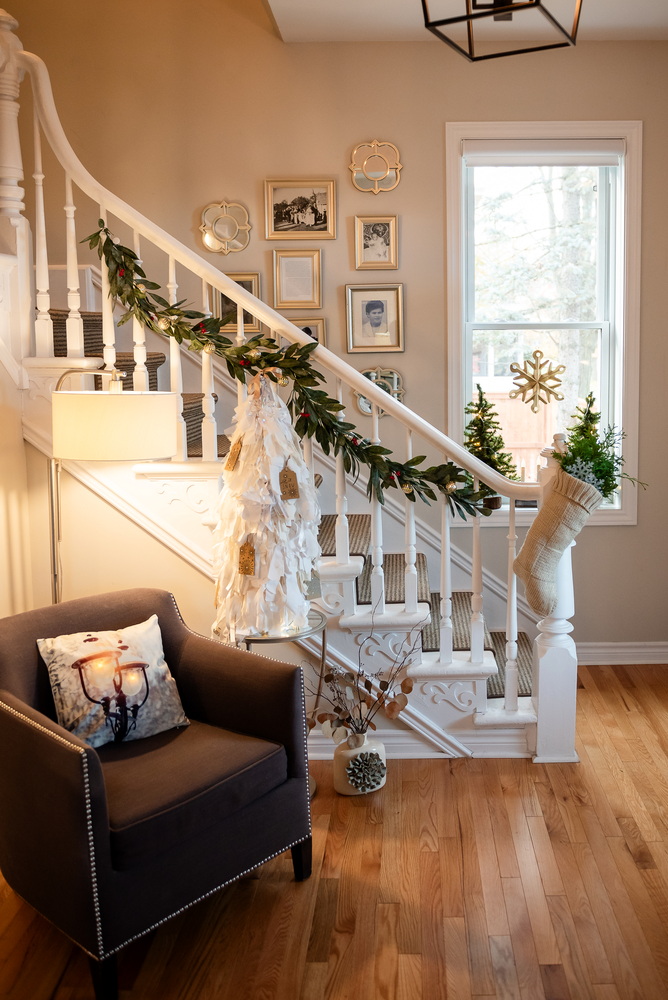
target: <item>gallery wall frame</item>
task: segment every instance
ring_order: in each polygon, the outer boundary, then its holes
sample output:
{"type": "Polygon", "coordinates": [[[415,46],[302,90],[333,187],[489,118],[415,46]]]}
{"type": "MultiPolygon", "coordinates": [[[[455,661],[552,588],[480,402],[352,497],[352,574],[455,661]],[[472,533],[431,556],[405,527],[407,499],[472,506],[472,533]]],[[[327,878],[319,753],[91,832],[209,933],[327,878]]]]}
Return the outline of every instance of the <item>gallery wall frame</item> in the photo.
{"type": "Polygon", "coordinates": [[[349,353],[371,353],[404,352],[403,307],[403,284],[386,284],[346,285],[347,349],[349,353]]]}
{"type": "Polygon", "coordinates": [[[396,269],[398,265],[398,229],[397,216],[355,216],[355,266],[357,270],[396,269]]]}
{"type": "MultiPolygon", "coordinates": [[[[224,328],[224,333],[234,333],[238,331],[237,316],[237,304],[222,292],[213,288],[213,314],[223,320],[229,319],[224,328]]],[[[232,279],[247,291],[257,298],[261,298],[260,290],[261,282],[259,272],[227,272],[227,276],[232,279]]],[[[244,310],[243,320],[244,324],[244,333],[253,334],[260,332],[262,323],[250,313],[244,310]]]]}
{"type": "Polygon", "coordinates": [[[326,346],[326,340],[325,321],[324,317],[291,317],[292,323],[322,346],[326,346]]]}
{"type": "Polygon", "coordinates": [[[264,185],[265,207],[265,234],[267,240],[308,240],[336,238],[336,189],[334,179],[307,179],[266,179],[264,185]]]}
{"type": "Polygon", "coordinates": [[[274,265],[274,307],[278,309],[307,308],[322,308],[321,253],[320,249],[277,249],[273,251],[274,265]]]}

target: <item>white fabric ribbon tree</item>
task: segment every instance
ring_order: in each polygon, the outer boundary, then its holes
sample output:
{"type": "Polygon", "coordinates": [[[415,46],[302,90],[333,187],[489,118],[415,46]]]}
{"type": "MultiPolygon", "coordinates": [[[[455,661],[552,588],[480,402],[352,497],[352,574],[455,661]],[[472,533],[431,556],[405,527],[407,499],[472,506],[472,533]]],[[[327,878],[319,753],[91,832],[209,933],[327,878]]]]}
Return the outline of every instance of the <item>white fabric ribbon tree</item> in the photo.
{"type": "Polygon", "coordinates": [[[250,381],[247,398],[235,410],[235,428],[231,439],[230,456],[239,448],[238,457],[223,473],[223,486],[218,500],[216,525],[214,529],[214,569],[217,575],[215,597],[216,617],[213,627],[214,635],[224,641],[235,642],[237,634],[285,634],[306,626],[310,603],[304,594],[320,552],[317,536],[320,514],[317,495],[286,405],[279,397],[270,378],[258,374],[250,381]],[[298,497],[290,500],[283,496],[279,477],[287,468],[297,486],[298,497]]]}

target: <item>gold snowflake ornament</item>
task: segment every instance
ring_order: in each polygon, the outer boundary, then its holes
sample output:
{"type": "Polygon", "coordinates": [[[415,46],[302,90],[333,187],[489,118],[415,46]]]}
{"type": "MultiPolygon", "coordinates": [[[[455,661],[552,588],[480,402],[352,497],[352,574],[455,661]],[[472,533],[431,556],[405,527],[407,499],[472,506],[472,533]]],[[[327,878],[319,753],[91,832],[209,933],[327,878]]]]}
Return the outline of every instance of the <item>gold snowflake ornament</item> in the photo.
{"type": "Polygon", "coordinates": [[[531,408],[534,413],[538,412],[540,403],[547,404],[553,398],[560,401],[564,399],[564,395],[556,390],[562,383],[558,375],[562,374],[567,368],[563,365],[554,366],[552,361],[542,359],[544,354],[539,350],[535,350],[531,358],[527,358],[522,368],[516,362],[510,365],[511,372],[517,373],[513,381],[519,387],[509,393],[510,398],[517,398],[520,394],[524,403],[531,402],[531,408]]]}

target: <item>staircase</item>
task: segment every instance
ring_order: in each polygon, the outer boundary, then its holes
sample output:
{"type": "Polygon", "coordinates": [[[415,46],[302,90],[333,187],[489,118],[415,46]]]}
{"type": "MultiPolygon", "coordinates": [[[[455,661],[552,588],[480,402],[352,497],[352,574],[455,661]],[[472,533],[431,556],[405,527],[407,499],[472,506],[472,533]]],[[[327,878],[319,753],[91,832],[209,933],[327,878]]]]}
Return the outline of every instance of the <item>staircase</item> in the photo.
{"type": "MultiPolygon", "coordinates": [[[[423,510],[398,491],[388,491],[384,502],[366,498],[364,485],[347,476],[342,455],[324,455],[306,438],[303,453],[313,472],[321,477],[322,596],[316,604],[326,614],[328,658],[344,667],[406,647],[417,628],[424,642],[411,652],[409,672],[415,681],[409,704],[385,739],[394,755],[441,755],[532,756],[536,761],[575,760],[574,731],[577,660],[569,620],[574,613],[570,553],[566,551],[558,573],[559,602],[552,617],[540,621],[534,641],[518,630],[518,620],[532,621],[518,597],[512,566],[516,550],[518,521],[533,516],[516,508],[539,499],[551,473],[548,463],[542,484],[509,482],[411,410],[382,391],[335,354],[318,345],[312,359],[328,379],[329,392],[347,405],[358,391],[372,404],[370,440],[381,442],[379,412],[384,412],[383,428],[393,423],[399,461],[410,460],[416,443],[432,465],[451,460],[505,498],[504,508],[491,516],[492,524],[507,531],[507,570],[504,580],[485,566],[486,529],[478,516],[469,522],[470,555],[452,545],[451,509],[442,497],[432,520],[422,519],[423,510]]],[[[219,293],[237,304],[236,341],[242,345],[247,314],[277,342],[312,344],[296,326],[96,182],[77,158],[60,126],[46,69],[37,56],[23,51],[13,32],[16,23],[0,16],[0,62],[4,100],[0,104],[0,125],[7,140],[0,185],[0,211],[10,222],[16,246],[0,260],[0,274],[10,292],[11,321],[0,329],[0,360],[23,393],[24,438],[50,456],[50,396],[60,372],[74,367],[90,380],[99,364],[124,368],[135,391],[167,387],[185,402],[178,420],[180,452],[173,462],[103,468],[104,463],[72,463],[67,469],[208,578],[212,580],[210,528],[228,439],[218,428],[227,426],[244,387],[230,380],[225,365],[211,354],[187,352],[173,339],[150,334],[134,319],[117,329],[104,267],[101,276],[100,315],[82,309],[80,286],[81,252],[74,222],[77,207],[104,219],[140,257],[151,257],[151,278],[159,282],[172,304],[185,298],[207,315],[219,293]],[[18,97],[23,75],[31,79],[38,119],[32,165],[24,167],[17,123],[18,97]],[[66,198],[62,220],[46,212],[41,140],[45,137],[63,170],[66,198]],[[51,302],[47,229],[64,226],[67,303],[51,302]],[[21,183],[33,175],[30,203],[36,206],[32,227],[25,216],[21,183]]],[[[312,736],[313,754],[331,756],[332,748],[312,736]]],[[[318,652],[318,638],[304,640],[307,650],[318,652]]]]}

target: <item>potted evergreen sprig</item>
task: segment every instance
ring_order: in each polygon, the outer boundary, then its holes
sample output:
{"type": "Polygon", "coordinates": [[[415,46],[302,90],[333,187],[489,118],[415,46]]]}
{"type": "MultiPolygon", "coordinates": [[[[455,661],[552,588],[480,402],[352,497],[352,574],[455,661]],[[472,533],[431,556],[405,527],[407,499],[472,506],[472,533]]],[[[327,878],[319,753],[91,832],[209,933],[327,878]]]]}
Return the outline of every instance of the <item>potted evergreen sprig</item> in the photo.
{"type": "Polygon", "coordinates": [[[577,422],[569,429],[564,452],[556,451],[552,454],[565,471],[575,478],[595,486],[605,499],[610,499],[618,488],[621,479],[625,479],[644,488],[648,485],[623,472],[624,459],[620,447],[625,433],[609,425],[601,435],[598,428],[601,416],[600,412],[595,412],[595,397],[591,392],[587,395],[584,407],[577,407],[573,417],[577,422]]]}
{"type": "MultiPolygon", "coordinates": [[[[500,426],[493,405],[485,396],[480,384],[476,384],[477,399],[473,400],[466,406],[465,411],[471,418],[465,429],[464,447],[491,468],[512,480],[517,480],[517,470],[510,453],[504,451],[504,440],[499,432],[500,426]]],[[[480,490],[484,507],[495,509],[501,506],[502,498],[491,488],[481,483],[480,490]]]]}

